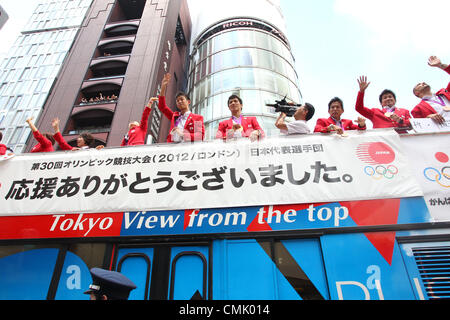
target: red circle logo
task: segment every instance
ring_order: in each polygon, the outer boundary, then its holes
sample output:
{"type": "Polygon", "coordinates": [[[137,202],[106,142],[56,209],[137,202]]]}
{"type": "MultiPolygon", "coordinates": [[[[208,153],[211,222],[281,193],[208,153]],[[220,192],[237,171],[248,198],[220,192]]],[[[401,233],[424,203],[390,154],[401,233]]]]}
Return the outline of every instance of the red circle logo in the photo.
{"type": "Polygon", "coordinates": [[[442,152],[438,152],[435,154],[435,158],[440,162],[443,163],[447,163],[449,160],[449,156],[446,154],[442,152]]]}
{"type": "Polygon", "coordinates": [[[392,163],[395,159],[395,152],[390,146],[385,143],[381,142],[375,142],[373,143],[365,143],[358,146],[357,150],[357,154],[358,158],[365,162],[369,164],[388,164],[392,163]]]}

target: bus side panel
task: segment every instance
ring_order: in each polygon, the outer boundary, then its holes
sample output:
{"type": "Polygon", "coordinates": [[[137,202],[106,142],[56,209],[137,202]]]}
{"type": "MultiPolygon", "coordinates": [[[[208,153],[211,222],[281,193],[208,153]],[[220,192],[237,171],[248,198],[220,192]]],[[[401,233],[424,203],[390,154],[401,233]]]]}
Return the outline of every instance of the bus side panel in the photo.
{"type": "Polygon", "coordinates": [[[218,300],[272,300],[283,299],[298,300],[300,297],[282,274],[278,270],[270,257],[260,243],[253,239],[247,240],[229,240],[215,241],[213,248],[214,256],[213,269],[213,299],[218,300]]]}
{"type": "Polygon", "coordinates": [[[415,296],[402,258],[400,249],[395,238],[395,233],[391,232],[377,232],[379,233],[358,234],[326,235],[321,237],[322,246],[331,299],[339,300],[414,300],[415,296]]]}
{"type": "Polygon", "coordinates": [[[68,251],[66,255],[58,286],[57,292],[55,298],[57,300],[89,300],[89,295],[84,294],[84,293],[92,282],[92,278],[87,265],[82,259],[72,252],[68,251]]]}
{"type": "Polygon", "coordinates": [[[47,295],[54,270],[59,250],[60,249],[38,249],[26,251],[7,256],[0,259],[0,300],[45,300],[47,295]]]}
{"type": "MultiPolygon", "coordinates": [[[[291,265],[287,266],[292,270],[287,270],[285,276],[293,279],[297,274],[296,286],[302,294],[303,300],[308,298],[316,300],[322,298],[328,301],[329,297],[327,282],[323,260],[322,251],[320,247],[320,241],[317,239],[297,239],[295,240],[285,240],[281,241],[295,261],[295,265],[291,265]],[[299,269],[302,275],[298,277],[299,269]]],[[[285,263],[283,260],[278,263],[285,263]]],[[[293,284],[296,281],[291,280],[293,284]]]]}

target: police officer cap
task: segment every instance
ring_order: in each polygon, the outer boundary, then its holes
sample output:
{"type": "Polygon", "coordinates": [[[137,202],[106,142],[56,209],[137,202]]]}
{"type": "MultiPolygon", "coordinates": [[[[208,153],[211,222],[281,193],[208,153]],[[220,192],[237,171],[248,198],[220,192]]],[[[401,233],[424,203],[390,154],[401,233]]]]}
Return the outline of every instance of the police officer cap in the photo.
{"type": "Polygon", "coordinates": [[[99,268],[91,268],[90,271],[92,278],[92,283],[89,288],[84,294],[96,293],[94,294],[106,295],[110,299],[127,300],[129,295],[130,291],[136,288],[136,285],[132,281],[122,274],[118,272],[106,270],[99,268]]]}

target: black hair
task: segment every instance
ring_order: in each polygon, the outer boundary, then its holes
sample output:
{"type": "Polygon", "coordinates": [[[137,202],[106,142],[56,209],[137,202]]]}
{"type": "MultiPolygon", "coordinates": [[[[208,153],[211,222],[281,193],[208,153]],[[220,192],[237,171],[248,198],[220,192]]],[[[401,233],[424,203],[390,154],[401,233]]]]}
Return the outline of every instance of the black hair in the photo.
{"type": "Polygon", "coordinates": [[[0,132],[0,142],[2,140],[3,134],[4,133],[0,132]]]}
{"type": "Polygon", "coordinates": [[[314,116],[315,110],[314,106],[309,103],[305,103],[305,106],[308,112],[307,113],[305,120],[307,121],[309,120],[314,116]]]}
{"type": "Polygon", "coordinates": [[[93,135],[88,132],[84,132],[79,135],[84,141],[86,145],[87,146],[91,148],[93,145],[95,139],[93,135]]]}
{"type": "Polygon", "coordinates": [[[388,89],[386,89],[382,91],[379,97],[379,101],[381,104],[382,100],[382,97],[387,94],[392,94],[395,100],[396,100],[396,96],[394,92],[388,89]]]}
{"type": "Polygon", "coordinates": [[[341,106],[342,110],[344,110],[344,107],[343,102],[339,97],[335,97],[331,99],[328,105],[328,110],[330,110],[331,104],[337,102],[339,102],[341,106]]]}
{"type": "Polygon", "coordinates": [[[180,91],[176,94],[175,98],[178,99],[178,97],[183,96],[187,99],[185,100],[189,100],[190,102],[190,97],[184,92],[180,91]]]}
{"type": "Polygon", "coordinates": [[[228,103],[229,105],[230,100],[234,99],[238,99],[241,105],[243,104],[243,103],[242,99],[238,96],[233,94],[234,95],[231,95],[228,99],[228,103]]]}

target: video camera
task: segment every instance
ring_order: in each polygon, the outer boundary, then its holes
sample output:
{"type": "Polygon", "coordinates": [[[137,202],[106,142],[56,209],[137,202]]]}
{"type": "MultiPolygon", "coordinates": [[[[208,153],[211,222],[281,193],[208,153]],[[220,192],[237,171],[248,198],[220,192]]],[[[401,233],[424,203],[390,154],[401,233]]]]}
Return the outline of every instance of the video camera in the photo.
{"type": "Polygon", "coordinates": [[[285,113],[287,117],[292,117],[300,106],[303,106],[300,104],[295,104],[291,105],[286,101],[286,97],[285,96],[282,100],[278,100],[274,101],[277,103],[273,104],[266,104],[266,106],[273,107],[275,108],[275,112],[281,112],[285,113]]]}

